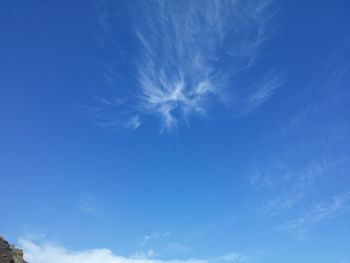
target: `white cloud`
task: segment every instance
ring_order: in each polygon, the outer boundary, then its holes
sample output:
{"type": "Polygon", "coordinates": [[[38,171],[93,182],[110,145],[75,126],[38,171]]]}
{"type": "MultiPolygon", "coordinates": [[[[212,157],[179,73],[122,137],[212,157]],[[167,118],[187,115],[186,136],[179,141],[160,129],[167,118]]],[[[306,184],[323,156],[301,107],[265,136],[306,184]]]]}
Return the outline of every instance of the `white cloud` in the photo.
{"type": "Polygon", "coordinates": [[[249,261],[247,256],[245,256],[239,253],[231,253],[224,255],[217,258],[216,259],[217,262],[225,262],[238,263],[247,262],[249,261]]]}
{"type": "MultiPolygon", "coordinates": [[[[246,97],[239,100],[243,103],[240,109],[244,114],[253,110],[268,99],[281,84],[276,76],[263,77],[253,83],[240,88],[235,79],[243,74],[247,74],[247,69],[253,67],[261,44],[267,39],[267,23],[274,14],[270,9],[271,1],[248,0],[206,0],[199,2],[157,0],[157,1],[138,2],[132,6],[139,19],[134,21],[133,27],[139,47],[139,52],[135,62],[137,69],[135,78],[139,89],[132,97],[136,101],[131,106],[125,103],[124,108],[129,108],[134,114],[128,113],[126,118],[113,122],[107,120],[108,125],[127,121],[125,126],[135,130],[139,126],[146,115],[158,116],[161,120],[163,131],[168,131],[176,127],[180,121],[188,122],[192,116],[204,116],[212,106],[216,104],[227,105],[230,96],[237,97],[236,91],[243,88],[246,97]]],[[[108,35],[112,34],[113,25],[111,19],[112,11],[107,3],[99,13],[99,22],[108,35]]]]}
{"type": "Polygon", "coordinates": [[[154,232],[151,234],[143,236],[143,237],[140,243],[138,244],[141,246],[143,246],[147,244],[152,240],[157,239],[164,238],[168,237],[171,233],[170,231],[165,231],[167,232],[154,232]]]}
{"type": "Polygon", "coordinates": [[[98,249],[82,250],[76,251],[65,248],[65,247],[47,242],[38,243],[29,239],[21,238],[19,241],[20,246],[23,248],[25,260],[31,263],[91,263],[103,262],[106,263],[198,263],[221,262],[226,262],[237,263],[246,261],[243,256],[236,254],[229,254],[212,259],[190,259],[180,260],[174,259],[168,260],[154,259],[155,254],[153,250],[148,251],[144,253],[137,253],[128,257],[114,254],[111,250],[104,248],[98,249]]]}

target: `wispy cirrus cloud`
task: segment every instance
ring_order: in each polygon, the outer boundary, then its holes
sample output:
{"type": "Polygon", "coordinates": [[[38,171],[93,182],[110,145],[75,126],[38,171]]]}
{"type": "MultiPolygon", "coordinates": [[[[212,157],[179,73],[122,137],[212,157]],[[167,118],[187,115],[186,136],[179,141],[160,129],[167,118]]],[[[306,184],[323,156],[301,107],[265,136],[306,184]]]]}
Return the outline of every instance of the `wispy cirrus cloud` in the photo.
{"type": "Polygon", "coordinates": [[[343,170],[349,159],[340,159],[336,160],[330,159],[317,162],[313,162],[304,164],[300,167],[294,167],[292,162],[282,161],[281,160],[273,165],[258,169],[252,172],[249,179],[252,187],[255,193],[259,198],[259,212],[260,216],[264,216],[267,223],[270,219],[273,223],[271,230],[286,234],[301,241],[309,235],[313,226],[329,219],[346,214],[349,210],[350,206],[350,193],[346,178],[347,174],[343,170]]]}
{"type": "Polygon", "coordinates": [[[251,169],[249,179],[253,190],[258,198],[259,213],[272,223],[271,229],[290,234],[300,240],[304,238],[311,230],[313,225],[334,217],[343,215],[349,211],[350,200],[349,195],[350,183],[348,174],[349,166],[349,147],[348,132],[350,127],[348,120],[349,111],[345,106],[348,102],[347,92],[349,71],[348,62],[344,64],[328,66],[321,72],[316,72],[315,83],[310,84],[314,90],[312,98],[302,109],[297,110],[295,115],[279,130],[265,142],[267,151],[255,158],[251,169]]]}
{"type": "Polygon", "coordinates": [[[98,200],[95,196],[89,195],[84,195],[80,197],[77,202],[78,209],[83,212],[99,218],[103,216],[103,213],[100,204],[98,200]]]}
{"type": "Polygon", "coordinates": [[[344,163],[344,160],[322,160],[318,162],[311,162],[299,167],[294,167],[285,160],[276,158],[275,162],[264,167],[256,168],[252,170],[249,178],[251,185],[257,194],[264,197],[263,212],[276,214],[282,213],[288,210],[290,211],[304,204],[306,200],[314,195],[317,195],[320,190],[327,188],[328,183],[341,168],[344,163]]]}
{"type": "Polygon", "coordinates": [[[304,239],[309,227],[313,224],[320,222],[329,218],[332,218],[345,213],[349,211],[350,205],[350,192],[348,192],[343,194],[334,196],[328,200],[323,202],[317,203],[310,208],[305,214],[298,218],[290,220],[286,222],[275,228],[275,230],[285,232],[294,236],[299,240],[303,240],[304,239]]]}
{"type": "MultiPolygon", "coordinates": [[[[126,120],[115,115],[116,122],[107,121],[107,125],[130,121],[125,126],[134,129],[138,128],[147,116],[157,116],[161,121],[162,131],[168,131],[177,127],[180,121],[188,122],[193,116],[205,116],[212,107],[219,105],[230,106],[235,105],[235,110],[245,114],[253,110],[268,99],[281,84],[278,74],[272,74],[266,71],[261,74],[253,73],[259,49],[268,38],[268,29],[267,25],[274,13],[271,8],[271,1],[247,0],[206,0],[199,2],[154,0],[145,2],[138,1],[134,4],[130,16],[134,18],[130,30],[134,32],[134,41],[137,45],[137,56],[130,54],[133,59],[134,74],[130,80],[137,88],[126,104],[118,105],[122,110],[128,112],[126,120]],[[254,81],[241,83],[238,79],[247,78],[254,81]]],[[[113,5],[105,1],[99,12],[99,22],[108,35],[113,34],[114,21],[110,18],[114,12],[113,5]]]]}

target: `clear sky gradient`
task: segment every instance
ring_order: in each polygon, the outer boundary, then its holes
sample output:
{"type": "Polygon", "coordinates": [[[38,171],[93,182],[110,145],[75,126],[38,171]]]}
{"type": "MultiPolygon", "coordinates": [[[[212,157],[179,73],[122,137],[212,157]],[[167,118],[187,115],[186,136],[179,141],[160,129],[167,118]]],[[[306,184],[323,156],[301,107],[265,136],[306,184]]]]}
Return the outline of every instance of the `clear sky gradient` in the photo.
{"type": "Polygon", "coordinates": [[[107,0],[46,1],[2,0],[0,6],[0,181],[1,188],[0,217],[0,235],[24,248],[26,259],[32,263],[100,262],[117,263],[187,262],[222,263],[254,262],[259,263],[350,263],[350,2],[346,0],[273,0],[151,0],[147,1],[107,0]]]}

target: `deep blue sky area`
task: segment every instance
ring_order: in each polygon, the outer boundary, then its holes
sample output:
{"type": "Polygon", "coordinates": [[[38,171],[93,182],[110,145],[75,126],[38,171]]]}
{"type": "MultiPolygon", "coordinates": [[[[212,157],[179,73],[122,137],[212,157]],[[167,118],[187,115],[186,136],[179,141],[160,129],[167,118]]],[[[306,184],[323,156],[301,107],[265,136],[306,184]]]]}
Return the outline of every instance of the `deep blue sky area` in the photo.
{"type": "Polygon", "coordinates": [[[123,1],[103,0],[74,1],[4,0],[0,4],[0,179],[1,191],[0,214],[0,234],[24,249],[25,255],[31,263],[101,262],[118,263],[162,263],[177,259],[179,263],[221,263],[228,262],[287,263],[291,262],[350,263],[350,136],[350,2],[345,0],[326,1],[244,0],[178,0],[123,1]],[[56,261],[46,261],[40,255],[52,255],[56,261]]]}

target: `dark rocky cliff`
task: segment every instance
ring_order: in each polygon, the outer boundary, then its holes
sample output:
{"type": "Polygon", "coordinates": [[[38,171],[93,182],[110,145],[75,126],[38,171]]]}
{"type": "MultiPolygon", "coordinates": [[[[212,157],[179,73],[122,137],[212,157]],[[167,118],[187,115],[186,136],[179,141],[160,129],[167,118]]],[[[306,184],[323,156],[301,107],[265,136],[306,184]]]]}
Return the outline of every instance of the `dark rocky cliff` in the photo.
{"type": "Polygon", "coordinates": [[[1,237],[0,238],[0,263],[27,263],[23,258],[23,251],[10,244],[5,240],[1,237]]]}

